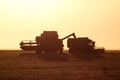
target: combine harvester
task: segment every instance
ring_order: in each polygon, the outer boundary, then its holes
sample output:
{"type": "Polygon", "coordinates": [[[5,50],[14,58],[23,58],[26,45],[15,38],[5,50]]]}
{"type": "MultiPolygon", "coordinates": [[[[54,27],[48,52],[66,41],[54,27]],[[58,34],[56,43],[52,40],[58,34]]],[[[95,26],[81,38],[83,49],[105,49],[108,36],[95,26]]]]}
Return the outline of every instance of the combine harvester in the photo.
{"type": "Polygon", "coordinates": [[[67,36],[62,39],[60,39],[59,40],[58,35],[56,31],[44,31],[42,35],[41,33],[41,36],[36,36],[35,42],[34,40],[25,40],[20,42],[20,48],[23,50],[28,51],[32,51],[33,50],[37,52],[35,53],[41,53],[52,52],[63,53],[63,49],[64,45],[63,44],[63,40],[71,36],[75,36],[73,37],[76,38],[75,34],[73,33],[67,36]]]}
{"type": "Polygon", "coordinates": [[[104,53],[105,49],[104,51],[104,48],[97,48],[96,50],[95,43],[95,42],[91,40],[87,37],[80,38],[76,38],[76,37],[75,33],[73,33],[61,39],[58,38],[58,36],[57,31],[44,31],[40,36],[36,36],[35,40],[34,41],[30,40],[21,41],[20,43],[20,47],[22,50],[29,51],[34,51],[38,54],[47,53],[63,53],[63,49],[64,45],[63,44],[63,40],[67,39],[68,37],[67,44],[68,49],[69,47],[69,53],[74,56],[81,56],[81,54],[85,54],[96,53],[104,53]],[[69,38],[71,36],[73,36],[73,38],[69,38]]]}
{"type": "Polygon", "coordinates": [[[67,46],[69,49],[69,53],[74,56],[79,57],[84,57],[82,56],[87,57],[92,57],[95,56],[93,57],[102,56],[103,53],[105,53],[105,49],[103,48],[99,48],[95,47],[95,42],[90,39],[87,37],[81,37],[79,38],[69,38],[67,41],[67,46]]]}

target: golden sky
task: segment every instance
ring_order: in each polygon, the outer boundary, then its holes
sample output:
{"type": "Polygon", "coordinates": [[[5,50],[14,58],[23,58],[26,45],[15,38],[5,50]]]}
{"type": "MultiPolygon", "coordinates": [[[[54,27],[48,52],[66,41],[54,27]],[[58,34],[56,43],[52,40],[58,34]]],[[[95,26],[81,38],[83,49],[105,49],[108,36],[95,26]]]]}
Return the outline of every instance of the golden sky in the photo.
{"type": "Polygon", "coordinates": [[[120,49],[120,22],[120,0],[0,0],[0,40],[0,49],[20,49],[19,46],[19,42],[23,40],[34,40],[35,36],[39,35],[45,30],[51,30],[58,31],[59,35],[59,38],[62,38],[67,35],[73,33],[71,32],[75,32],[77,37],[88,37],[95,41],[96,41],[96,46],[100,47],[104,47],[107,49],[120,49]]]}

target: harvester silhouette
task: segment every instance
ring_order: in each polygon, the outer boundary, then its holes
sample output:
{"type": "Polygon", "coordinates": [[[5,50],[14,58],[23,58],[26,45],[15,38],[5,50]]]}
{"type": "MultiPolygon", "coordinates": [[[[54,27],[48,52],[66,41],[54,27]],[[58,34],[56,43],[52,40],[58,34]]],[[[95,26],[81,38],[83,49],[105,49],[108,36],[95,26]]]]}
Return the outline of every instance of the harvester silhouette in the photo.
{"type": "Polygon", "coordinates": [[[76,33],[73,33],[61,39],[58,38],[58,36],[57,31],[44,31],[40,36],[36,36],[35,40],[25,40],[20,42],[20,48],[23,50],[28,51],[32,51],[32,50],[36,51],[37,54],[46,53],[50,53],[48,52],[53,53],[63,53],[63,49],[64,45],[63,44],[63,40],[67,39],[67,46],[69,49],[69,53],[73,55],[77,56],[80,54],[83,54],[88,53],[86,54],[93,53],[104,53],[105,49],[104,51],[104,48],[96,48],[95,46],[95,42],[90,39],[87,37],[81,37],[77,38],[75,34],[76,33]],[[73,38],[70,38],[68,37],[73,36],[73,38]],[[77,52],[77,55],[76,54],[77,52]]]}

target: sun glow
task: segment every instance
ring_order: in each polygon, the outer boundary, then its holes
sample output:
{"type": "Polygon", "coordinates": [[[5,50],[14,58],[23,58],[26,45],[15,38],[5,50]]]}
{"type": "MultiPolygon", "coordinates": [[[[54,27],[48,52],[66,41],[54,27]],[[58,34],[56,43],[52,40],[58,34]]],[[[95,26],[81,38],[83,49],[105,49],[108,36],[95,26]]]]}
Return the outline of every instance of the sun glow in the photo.
{"type": "Polygon", "coordinates": [[[51,11],[55,11],[61,7],[62,7],[63,3],[63,0],[58,0],[60,1],[56,0],[10,0],[6,2],[8,3],[6,4],[8,8],[9,7],[8,9],[12,12],[16,13],[16,14],[20,13],[18,14],[28,14],[29,13],[30,14],[43,13],[43,14],[53,12],[51,11]]]}
{"type": "Polygon", "coordinates": [[[78,37],[89,37],[97,43],[97,46],[103,46],[108,49],[120,49],[120,45],[118,44],[120,40],[119,36],[120,32],[120,0],[0,0],[0,34],[1,38],[0,45],[1,43],[0,49],[4,49],[8,48],[8,49],[12,48],[19,49],[19,43],[21,40],[28,39],[32,40],[36,36],[45,30],[51,30],[58,31],[59,35],[59,38],[62,38],[67,35],[73,32],[75,32],[78,37]]]}

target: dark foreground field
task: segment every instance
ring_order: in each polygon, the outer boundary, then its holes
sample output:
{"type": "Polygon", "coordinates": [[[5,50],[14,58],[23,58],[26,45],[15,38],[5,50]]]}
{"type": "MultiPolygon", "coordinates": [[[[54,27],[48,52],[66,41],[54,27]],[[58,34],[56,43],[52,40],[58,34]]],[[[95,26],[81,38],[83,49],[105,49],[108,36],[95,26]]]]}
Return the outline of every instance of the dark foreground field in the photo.
{"type": "Polygon", "coordinates": [[[118,52],[110,51],[112,52],[107,52],[103,57],[99,58],[86,58],[76,59],[72,57],[70,57],[64,60],[51,60],[40,58],[39,56],[32,54],[23,54],[23,52],[21,51],[0,51],[0,80],[120,80],[120,53],[118,52]]]}

